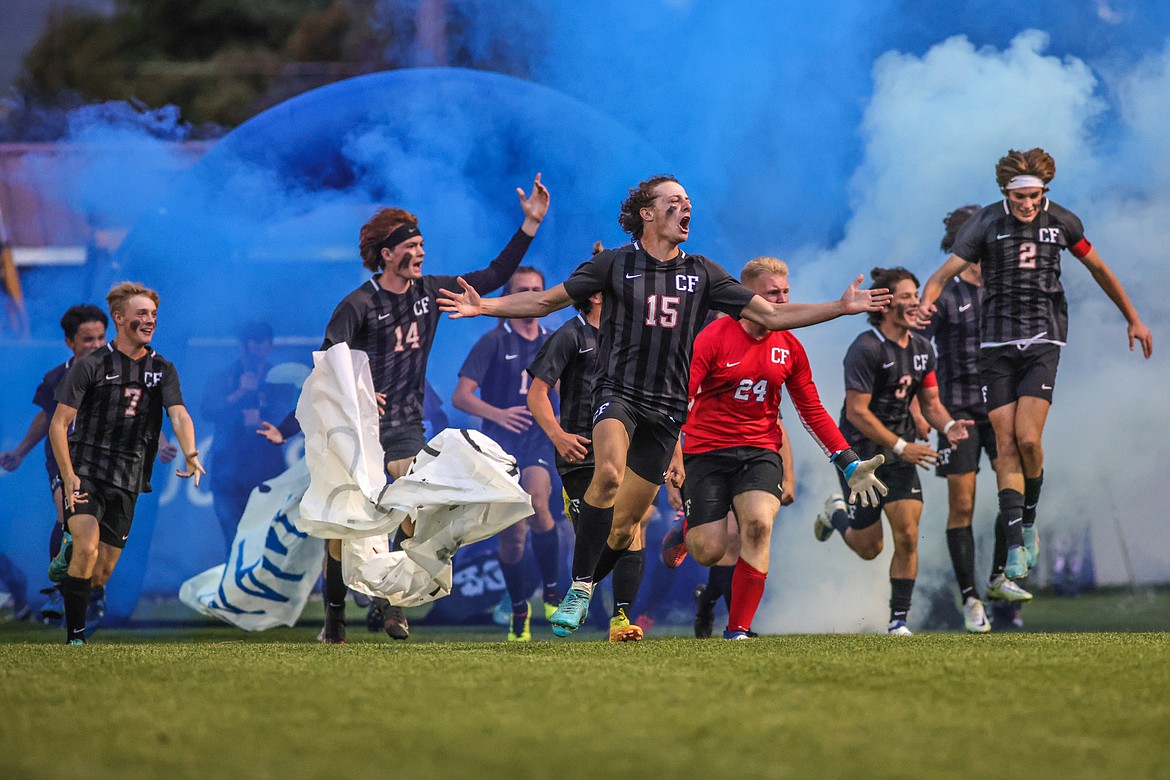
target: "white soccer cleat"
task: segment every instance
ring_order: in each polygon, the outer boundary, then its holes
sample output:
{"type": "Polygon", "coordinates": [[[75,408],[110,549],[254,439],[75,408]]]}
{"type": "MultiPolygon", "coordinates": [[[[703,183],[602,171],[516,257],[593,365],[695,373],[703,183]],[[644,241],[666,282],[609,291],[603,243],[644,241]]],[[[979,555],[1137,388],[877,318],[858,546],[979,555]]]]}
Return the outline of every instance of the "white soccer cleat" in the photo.
{"type": "Polygon", "coordinates": [[[831,522],[832,515],[838,511],[847,511],[847,507],[842,493],[832,493],[826,501],[822,513],[818,514],[814,523],[814,534],[818,541],[824,542],[830,538],[835,530],[831,522]]]}
{"type": "Polygon", "coordinates": [[[907,626],[905,621],[900,620],[890,621],[887,630],[887,634],[891,636],[911,636],[913,635],[911,631],[907,626]]]}
{"type": "Polygon", "coordinates": [[[968,597],[965,602],[963,610],[964,618],[964,626],[967,632],[980,634],[990,632],[991,626],[982,602],[974,597],[968,597]]]}
{"type": "Polygon", "coordinates": [[[987,597],[992,600],[1001,600],[1011,602],[1026,602],[1032,600],[1032,594],[1024,589],[1001,573],[989,582],[986,591],[987,597]]]}

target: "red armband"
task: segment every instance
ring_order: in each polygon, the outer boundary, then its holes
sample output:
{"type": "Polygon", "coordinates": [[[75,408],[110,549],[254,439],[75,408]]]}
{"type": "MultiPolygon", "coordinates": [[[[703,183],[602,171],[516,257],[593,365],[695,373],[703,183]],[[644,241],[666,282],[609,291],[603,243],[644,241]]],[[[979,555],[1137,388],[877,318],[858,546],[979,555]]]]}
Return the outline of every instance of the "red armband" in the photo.
{"type": "Polygon", "coordinates": [[[1085,238],[1083,238],[1069,248],[1072,254],[1079,259],[1087,256],[1091,252],[1093,248],[1090,242],[1085,238]]]}

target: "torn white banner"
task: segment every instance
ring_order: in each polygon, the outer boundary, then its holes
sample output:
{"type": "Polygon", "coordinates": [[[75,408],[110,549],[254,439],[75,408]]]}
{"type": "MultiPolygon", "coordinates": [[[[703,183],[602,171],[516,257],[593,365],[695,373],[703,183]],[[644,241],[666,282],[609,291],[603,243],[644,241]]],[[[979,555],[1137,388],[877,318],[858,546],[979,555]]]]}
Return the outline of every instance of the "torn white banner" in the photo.
{"type": "Polygon", "coordinates": [[[342,539],[343,576],[347,585],[356,591],[385,598],[399,606],[417,606],[450,593],[452,558],[459,547],[488,537],[532,514],[531,499],[520,486],[515,460],[489,438],[476,431],[446,430],[433,437],[416,459],[409,474],[386,486],[373,387],[365,354],[340,343],[325,352],[314,352],[314,369],[302,391],[296,414],[306,437],[306,458],[312,482],[302,501],[298,527],[313,536],[342,539]],[[408,516],[415,520],[415,532],[400,551],[390,552],[387,539],[408,516]]]}
{"type": "Polygon", "coordinates": [[[300,616],[321,571],[323,545],[295,527],[301,497],[310,482],[305,462],[300,460],[286,471],[252,491],[237,530],[227,562],[207,570],[183,583],[179,593],[180,600],[190,608],[249,631],[257,631],[280,625],[293,626],[300,616]]]}

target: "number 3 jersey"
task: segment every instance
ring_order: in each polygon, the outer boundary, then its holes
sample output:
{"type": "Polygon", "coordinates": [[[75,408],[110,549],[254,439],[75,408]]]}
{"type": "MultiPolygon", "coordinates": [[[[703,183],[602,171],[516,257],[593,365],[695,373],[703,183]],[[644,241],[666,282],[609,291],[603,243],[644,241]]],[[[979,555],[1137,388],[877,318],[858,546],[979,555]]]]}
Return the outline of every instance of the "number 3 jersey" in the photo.
{"type": "Polygon", "coordinates": [[[982,265],[984,296],[981,329],[981,346],[990,347],[1021,343],[1042,342],[1064,345],[1067,337],[1067,302],[1061,282],[1060,251],[1067,248],[1078,258],[1084,258],[1093,248],[1085,238],[1081,221],[1074,213],[1045,198],[1037,217],[1026,225],[1011,215],[1006,200],[985,207],[966,222],[958,233],[952,252],[960,259],[982,265]]]}
{"type": "MultiPolygon", "coordinates": [[[[905,348],[886,338],[876,327],[859,334],[847,351],[844,362],[845,389],[872,395],[868,408],[886,428],[909,443],[917,439],[916,427],[910,411],[910,402],[922,388],[937,386],[935,352],[929,341],[921,334],[911,331],[905,348]]],[[[840,429],[850,444],[862,459],[869,459],[880,452],[885,455],[887,463],[898,459],[891,450],[882,448],[859,431],[848,419],[845,407],[842,408],[840,429]]]]}
{"type": "Polygon", "coordinates": [[[151,491],[150,481],[164,410],[183,403],[177,371],[171,363],[148,347],[146,355],[138,360],[133,360],[110,344],[75,362],[57,387],[56,402],[78,410],[72,434],[68,437],[75,474],[138,493],[151,491]]]}
{"type": "Polygon", "coordinates": [[[844,438],[823,406],[814,383],[806,352],[797,338],[787,331],[771,332],[759,339],[752,338],[736,320],[727,316],[717,320],[704,329],[696,339],[690,372],[691,412],[684,427],[683,453],[695,454],[731,447],[746,446],[779,451],[783,436],[777,422],[783,385],[787,387],[802,422],[827,455],[848,448],[844,438]]]}
{"type": "Polygon", "coordinates": [[[601,252],[578,267],[563,284],[570,297],[579,300],[600,291],[604,294],[600,325],[599,350],[602,360],[594,391],[594,402],[601,402],[608,396],[617,396],[644,410],[660,413],[682,422],[687,416],[688,381],[693,343],[711,308],[737,316],[754,296],[716,263],[700,255],[690,255],[682,251],[672,260],[659,262],[636,243],[601,252]]]}

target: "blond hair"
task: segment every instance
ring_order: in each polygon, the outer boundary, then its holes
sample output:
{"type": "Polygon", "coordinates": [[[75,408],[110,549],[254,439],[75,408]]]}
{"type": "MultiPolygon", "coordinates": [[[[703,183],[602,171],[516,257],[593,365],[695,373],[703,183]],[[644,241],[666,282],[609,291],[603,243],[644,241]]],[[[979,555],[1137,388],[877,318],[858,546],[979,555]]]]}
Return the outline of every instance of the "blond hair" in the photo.
{"type": "Polygon", "coordinates": [[[128,301],[135,296],[145,296],[151,299],[158,308],[160,299],[156,291],[136,282],[125,281],[113,286],[106,297],[107,302],[111,315],[121,312],[128,301]]]}
{"type": "Polygon", "coordinates": [[[789,273],[789,269],[786,263],[774,257],[762,256],[750,260],[744,267],[741,273],[740,280],[742,284],[747,285],[765,273],[769,273],[787,277],[789,273]]]}
{"type": "Polygon", "coordinates": [[[1039,148],[1034,148],[1023,152],[1015,150],[1011,150],[996,163],[996,181],[1003,192],[1010,181],[1017,176],[1034,176],[1040,179],[1047,185],[1055,176],[1055,163],[1051,155],[1039,148]]]}

